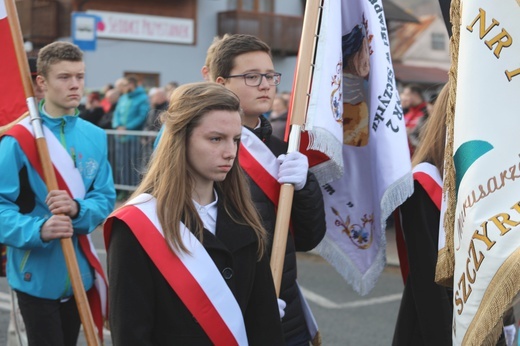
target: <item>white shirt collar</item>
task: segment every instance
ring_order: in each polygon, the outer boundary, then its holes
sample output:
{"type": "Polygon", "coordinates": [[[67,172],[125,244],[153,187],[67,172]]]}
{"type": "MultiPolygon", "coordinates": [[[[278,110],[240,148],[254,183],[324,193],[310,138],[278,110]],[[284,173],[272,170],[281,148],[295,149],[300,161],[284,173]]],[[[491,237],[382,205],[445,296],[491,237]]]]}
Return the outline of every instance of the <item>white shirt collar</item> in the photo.
{"type": "Polygon", "coordinates": [[[212,202],[204,206],[200,205],[199,203],[192,199],[195,207],[199,215],[203,222],[205,228],[209,230],[211,233],[215,234],[216,230],[216,222],[218,209],[217,206],[218,199],[218,195],[214,189],[215,200],[212,202]]]}

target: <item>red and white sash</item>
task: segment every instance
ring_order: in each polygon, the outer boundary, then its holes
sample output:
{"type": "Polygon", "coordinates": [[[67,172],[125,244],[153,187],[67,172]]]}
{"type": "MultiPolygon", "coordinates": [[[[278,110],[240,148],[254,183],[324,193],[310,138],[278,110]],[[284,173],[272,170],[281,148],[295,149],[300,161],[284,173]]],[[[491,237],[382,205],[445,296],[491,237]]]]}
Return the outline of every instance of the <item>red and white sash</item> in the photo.
{"type": "MultiPolygon", "coordinates": [[[[440,211],[441,210],[442,192],[443,182],[437,167],[427,162],[423,162],[413,167],[413,177],[424,189],[432,201],[440,211]]],[[[395,211],[394,215],[396,235],[396,242],[397,246],[401,272],[404,283],[405,283],[408,276],[409,269],[407,253],[401,222],[400,213],[395,211]]],[[[439,232],[439,242],[443,242],[445,236],[444,232],[439,232]]]]}
{"type": "Polygon", "coordinates": [[[275,156],[267,146],[253,133],[245,127],[242,127],[241,144],[239,150],[239,159],[240,165],[249,176],[261,189],[267,196],[276,207],[279,201],[280,185],[277,181],[279,166],[275,156]]]}
{"type": "MultiPolygon", "coordinates": [[[[249,176],[261,189],[268,197],[275,206],[278,207],[280,188],[281,184],[277,181],[279,166],[280,166],[275,156],[271,151],[255,134],[245,127],[242,127],[241,144],[239,150],[239,159],[240,165],[249,176]]],[[[318,326],[310,308],[297,283],[307,327],[313,339],[318,331],[318,326]]]]}
{"type": "Polygon", "coordinates": [[[196,319],[213,343],[218,346],[239,345],[248,345],[246,330],[241,309],[218,269],[206,250],[196,237],[181,222],[181,233],[182,241],[190,254],[174,252],[166,243],[163,231],[156,212],[156,199],[148,194],[141,194],[127,203],[124,207],[113,213],[107,220],[104,227],[105,231],[105,243],[108,249],[110,241],[111,227],[114,217],[123,220],[130,228],[146,252],[169,284],[196,319]]]}
{"type": "MultiPolygon", "coordinates": [[[[82,178],[71,157],[52,132],[43,124],[44,135],[48,144],[49,152],[58,183],[59,189],[67,191],[72,198],[79,199],[84,198],[86,192],[82,178]]],[[[94,321],[98,330],[98,334],[101,340],[103,340],[103,322],[107,318],[108,308],[107,292],[108,288],[106,278],[92,241],[90,235],[78,235],[78,242],[89,263],[94,269],[95,274],[94,287],[87,292],[87,296],[94,321]]],[[[28,116],[17,124],[6,133],[16,139],[27,157],[33,168],[40,176],[44,180],[43,170],[39,156],[33,129],[30,123],[28,116]]]]}
{"type": "Polygon", "coordinates": [[[417,173],[414,168],[414,179],[419,181],[437,207],[440,211],[439,231],[438,238],[438,248],[440,252],[445,247],[446,235],[444,225],[444,221],[447,203],[443,198],[443,181],[437,168],[430,164],[426,163],[417,164],[417,173]]]}
{"type": "Polygon", "coordinates": [[[413,176],[414,180],[418,181],[425,190],[430,198],[440,211],[441,208],[443,182],[440,174],[437,168],[433,165],[429,163],[424,162],[415,166],[413,170],[413,176]]]}

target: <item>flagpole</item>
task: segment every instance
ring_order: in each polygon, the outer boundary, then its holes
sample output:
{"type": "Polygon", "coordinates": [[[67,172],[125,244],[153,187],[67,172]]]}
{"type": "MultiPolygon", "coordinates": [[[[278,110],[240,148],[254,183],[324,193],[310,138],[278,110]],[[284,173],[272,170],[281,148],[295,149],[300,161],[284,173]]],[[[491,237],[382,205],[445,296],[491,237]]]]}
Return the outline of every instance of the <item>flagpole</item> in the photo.
{"type": "MultiPolygon", "coordinates": [[[[301,40],[300,40],[298,60],[296,66],[295,81],[291,101],[291,108],[289,113],[291,128],[288,145],[288,153],[298,151],[299,147],[301,130],[305,122],[310,89],[314,55],[317,38],[318,21],[323,0],[308,0],[306,3],[301,40]]],[[[270,264],[272,272],[277,296],[279,296],[285,255],[291,210],[294,192],[294,186],[291,184],[282,184],[279,198],[270,264]]]]}
{"type": "MultiPolygon", "coordinates": [[[[26,55],[22,44],[23,39],[14,0],[5,0],[7,15],[21,77],[31,120],[34,131],[40,159],[43,168],[44,176],[48,191],[54,190],[58,190],[58,184],[48,150],[47,143],[43,134],[42,122],[35,102],[31,79],[26,55]]],[[[60,241],[71,281],[75,300],[77,305],[81,321],[83,325],[86,341],[89,346],[99,345],[99,341],[95,332],[94,323],[81,278],[77,261],[71,238],[62,238],[60,241]]]]}

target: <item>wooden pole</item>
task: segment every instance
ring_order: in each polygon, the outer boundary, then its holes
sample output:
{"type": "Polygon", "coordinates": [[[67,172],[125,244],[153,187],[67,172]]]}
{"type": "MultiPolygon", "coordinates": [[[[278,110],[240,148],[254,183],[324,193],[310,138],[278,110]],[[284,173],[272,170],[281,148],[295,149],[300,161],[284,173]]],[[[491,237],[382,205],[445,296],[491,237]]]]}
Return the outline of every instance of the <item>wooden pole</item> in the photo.
{"type": "MultiPolygon", "coordinates": [[[[38,113],[34,99],[34,94],[27,60],[23,45],[23,39],[14,0],[5,0],[7,14],[16,54],[21,77],[28,106],[32,125],[34,129],[38,151],[43,169],[45,182],[49,191],[58,189],[58,185],[45,138],[43,135],[41,120],[38,113]]],[[[87,299],[86,293],[84,289],[74,249],[71,238],[62,238],[60,241],[71,281],[74,295],[87,342],[89,346],[99,345],[99,341],[96,334],[93,319],[87,299]]]]}
{"type": "MultiPolygon", "coordinates": [[[[308,101],[310,91],[312,68],[315,50],[320,12],[323,0],[307,0],[304,17],[302,34],[299,47],[299,54],[296,69],[295,80],[290,112],[290,119],[291,129],[289,137],[288,153],[296,151],[299,149],[301,127],[304,125],[306,117],[308,101]]],[[[270,263],[277,296],[279,296],[285,255],[294,188],[293,184],[282,184],[280,193],[270,263]]]]}

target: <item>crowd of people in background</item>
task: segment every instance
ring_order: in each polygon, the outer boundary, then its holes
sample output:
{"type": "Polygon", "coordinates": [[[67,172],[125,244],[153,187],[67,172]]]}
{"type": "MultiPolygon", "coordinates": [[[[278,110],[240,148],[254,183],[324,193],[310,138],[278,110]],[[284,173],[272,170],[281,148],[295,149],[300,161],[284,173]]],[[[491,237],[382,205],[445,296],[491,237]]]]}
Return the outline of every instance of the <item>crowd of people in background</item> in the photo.
{"type": "MultiPolygon", "coordinates": [[[[167,110],[171,94],[180,84],[174,81],[167,83],[163,86],[156,86],[148,87],[142,86],[136,75],[128,75],[106,85],[100,90],[95,90],[87,92],[80,107],[80,117],[104,129],[151,131],[158,132],[161,126],[160,114],[167,110]],[[139,106],[135,106],[138,98],[139,106]]],[[[414,84],[403,85],[400,96],[409,143],[411,157],[419,142],[419,135],[431,111],[437,97],[438,90],[430,90],[427,94],[420,85],[414,84]]],[[[272,134],[279,139],[285,140],[290,98],[290,91],[278,91],[273,101],[273,108],[263,115],[270,121],[272,128],[272,134]]],[[[154,141],[144,137],[140,143],[145,146],[154,141]]]]}
{"type": "MultiPolygon", "coordinates": [[[[126,122],[130,121],[134,130],[155,131],[159,131],[161,125],[160,114],[167,110],[172,92],[179,86],[178,82],[172,81],[167,83],[163,86],[157,86],[147,87],[143,86],[135,75],[129,75],[118,79],[112,83],[107,84],[99,90],[93,90],[86,93],[79,108],[80,110],[80,117],[104,129],[116,129],[121,127],[121,118],[114,120],[114,113],[118,110],[119,117],[123,112],[124,106],[119,102],[120,98],[134,98],[146,92],[148,99],[148,110],[143,122],[142,113],[133,113],[131,111],[123,116],[126,122]]],[[[273,107],[271,111],[263,115],[270,120],[273,127],[273,135],[281,139],[284,138],[289,105],[290,91],[281,91],[276,94],[273,103],[273,107]]],[[[132,130],[127,127],[126,130],[132,130]]]]}
{"type": "MultiPolygon", "coordinates": [[[[127,75],[116,80],[100,89],[87,92],[83,98],[80,107],[80,117],[105,130],[115,130],[121,132],[121,135],[116,134],[109,138],[109,150],[113,150],[110,160],[113,166],[115,180],[117,184],[136,187],[152,152],[155,133],[161,129],[161,114],[167,110],[172,92],[179,86],[179,82],[171,81],[162,86],[156,86],[148,87],[143,85],[136,75],[127,75]],[[141,135],[130,134],[126,131],[141,131],[141,135]]],[[[290,92],[284,91],[276,93],[271,110],[263,115],[271,122],[273,128],[272,132],[275,137],[284,140],[286,129],[290,92]]],[[[118,193],[118,200],[123,201],[128,197],[129,191],[125,190],[118,193]]]]}
{"type": "MultiPolygon", "coordinates": [[[[108,149],[113,151],[111,162],[114,168],[114,176],[116,183],[133,187],[137,185],[152,152],[155,135],[161,128],[161,114],[168,109],[171,93],[179,86],[178,82],[172,81],[160,86],[144,86],[136,75],[126,75],[106,85],[99,90],[93,90],[86,93],[80,106],[80,117],[104,129],[120,131],[122,135],[114,135],[108,149]],[[130,134],[126,131],[143,131],[141,136],[130,134]]],[[[403,85],[400,95],[407,133],[410,155],[412,157],[420,139],[420,133],[431,111],[437,97],[438,89],[424,91],[420,85],[414,84],[403,85]]],[[[290,97],[290,91],[281,91],[277,89],[273,102],[272,109],[262,115],[270,121],[272,129],[272,135],[282,140],[286,140],[290,97]]],[[[119,191],[118,200],[125,200],[128,196],[129,191],[119,191]]],[[[203,78],[209,79],[209,71],[201,71],[203,78]]],[[[212,45],[208,50],[208,55],[211,56],[212,45]]]]}
{"type": "MultiPolygon", "coordinates": [[[[162,87],[152,87],[147,91],[136,75],[127,75],[116,80],[113,84],[109,83],[100,90],[94,90],[86,93],[83,104],[79,106],[80,112],[80,117],[103,129],[119,131],[121,135],[115,135],[113,141],[109,141],[114,152],[111,156],[111,162],[114,168],[114,177],[117,182],[124,185],[135,187],[139,181],[140,173],[147,162],[146,158],[151,154],[151,145],[154,137],[138,137],[134,135],[127,135],[125,131],[157,131],[160,127],[160,114],[167,109],[171,93],[178,87],[178,83],[173,81],[162,87]]],[[[128,195],[128,191],[119,191],[118,200],[124,200],[128,195]]]]}
{"type": "Polygon", "coordinates": [[[437,94],[433,93],[429,101],[426,101],[423,89],[419,85],[413,84],[408,84],[403,89],[400,95],[409,145],[410,155],[412,156],[419,142],[419,135],[430,113],[437,94]]]}
{"type": "Polygon", "coordinates": [[[95,90],[87,92],[80,107],[80,117],[104,129],[116,129],[124,125],[129,130],[127,122],[129,122],[132,129],[140,130],[157,131],[160,127],[158,116],[161,112],[167,109],[169,97],[171,93],[179,84],[176,82],[170,82],[161,87],[152,87],[147,91],[135,75],[128,75],[106,85],[100,90],[95,90]],[[139,111],[126,109],[129,99],[135,101],[136,97],[139,98],[139,111]],[[115,118],[113,114],[118,114],[115,118]],[[146,103],[144,100],[146,95],[146,103]]]}

